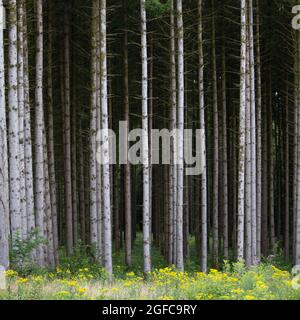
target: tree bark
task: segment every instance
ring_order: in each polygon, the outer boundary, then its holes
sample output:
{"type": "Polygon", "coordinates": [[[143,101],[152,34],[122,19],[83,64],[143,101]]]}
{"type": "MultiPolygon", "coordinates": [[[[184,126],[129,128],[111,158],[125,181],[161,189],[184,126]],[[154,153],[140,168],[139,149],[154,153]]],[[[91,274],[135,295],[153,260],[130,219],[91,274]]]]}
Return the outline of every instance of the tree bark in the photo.
{"type": "Polygon", "coordinates": [[[110,184],[110,160],[109,147],[108,124],[108,111],[107,88],[107,56],[106,11],[106,0],[100,0],[100,33],[101,37],[100,50],[100,58],[101,80],[101,107],[102,129],[104,133],[102,159],[103,167],[102,165],[103,173],[102,177],[103,203],[103,212],[104,242],[104,253],[103,257],[104,261],[104,266],[111,279],[112,277],[112,246],[111,223],[111,204],[110,193],[111,189],[110,184]]]}
{"type": "MultiPolygon", "coordinates": [[[[207,216],[208,212],[207,203],[207,165],[206,144],[205,140],[203,146],[202,144],[204,159],[204,170],[201,177],[201,269],[203,272],[207,272],[208,239],[207,236],[207,216]]],[[[198,13],[199,17],[198,28],[198,44],[199,60],[198,81],[200,118],[200,129],[202,129],[206,139],[205,113],[204,86],[204,66],[203,43],[203,15],[202,11],[203,5],[203,0],[198,0],[198,13]]]]}
{"type": "Polygon", "coordinates": [[[257,202],[256,207],[256,217],[257,229],[256,240],[257,244],[256,251],[257,262],[260,262],[261,258],[261,235],[262,195],[262,99],[261,66],[261,60],[260,37],[260,29],[259,0],[257,0],[256,11],[256,67],[257,89],[257,107],[256,109],[257,113],[256,129],[257,127],[256,154],[257,161],[256,182],[256,190],[257,188],[256,197],[257,202]]]}
{"type": "Polygon", "coordinates": [[[65,166],[65,170],[64,174],[65,180],[65,203],[66,225],[66,232],[67,238],[66,246],[67,254],[71,255],[73,251],[74,242],[73,233],[73,214],[72,191],[72,175],[71,152],[71,114],[70,89],[70,23],[69,18],[70,20],[69,12],[70,8],[69,4],[65,10],[64,17],[64,98],[65,102],[64,107],[64,134],[65,152],[64,156],[65,166]]]}
{"type": "MultiPolygon", "coordinates": [[[[39,236],[44,239],[45,237],[44,230],[45,208],[45,183],[44,160],[44,144],[45,126],[44,121],[43,98],[43,75],[44,71],[43,60],[43,7],[42,0],[36,0],[36,13],[37,25],[36,48],[36,77],[35,100],[35,166],[35,202],[36,226],[39,231],[39,236]]],[[[39,245],[37,252],[38,265],[45,266],[44,245],[39,245]]]]}
{"type": "Polygon", "coordinates": [[[183,21],[182,0],[177,0],[177,30],[178,36],[177,45],[178,59],[178,102],[178,140],[177,144],[178,150],[177,183],[177,217],[176,221],[177,229],[176,235],[177,237],[177,241],[176,266],[178,270],[183,271],[184,269],[183,244],[183,214],[184,210],[183,206],[184,192],[184,115],[185,103],[184,98],[185,94],[184,77],[184,36],[183,21]]]}
{"type": "MultiPolygon", "coordinates": [[[[124,179],[125,195],[125,262],[127,266],[131,266],[132,262],[132,227],[131,190],[131,167],[129,162],[128,164],[128,155],[126,155],[127,162],[125,165],[124,179]]],[[[124,20],[124,81],[124,117],[127,122],[127,138],[130,128],[130,118],[129,114],[130,110],[129,101],[129,76],[128,72],[129,68],[128,63],[128,32],[127,4],[127,0],[123,0],[124,20]]],[[[126,142],[128,145],[128,138],[126,142]]]]}
{"type": "Polygon", "coordinates": [[[143,244],[144,253],[144,272],[146,276],[151,270],[151,251],[150,218],[150,198],[149,191],[150,193],[149,180],[150,175],[149,168],[149,146],[148,123],[148,68],[147,41],[147,31],[146,8],[146,0],[140,0],[140,7],[141,29],[141,47],[142,69],[142,128],[143,132],[142,137],[142,149],[143,171],[143,238],[144,246],[143,244]]]}
{"type": "Polygon", "coordinates": [[[245,208],[245,150],[246,136],[245,132],[246,126],[246,54],[247,50],[246,45],[246,0],[241,0],[241,45],[240,68],[240,100],[239,123],[239,155],[238,178],[238,203],[237,226],[237,257],[240,261],[244,259],[244,238],[245,208]]]}
{"type": "Polygon", "coordinates": [[[19,120],[19,152],[20,188],[20,209],[21,221],[22,239],[27,239],[27,211],[26,205],[25,166],[24,134],[24,119],[25,115],[24,104],[24,29],[23,24],[24,20],[23,13],[23,2],[24,1],[20,0],[17,5],[18,18],[17,22],[18,36],[18,85],[18,98],[19,120]]]}
{"type": "Polygon", "coordinates": [[[53,52],[52,43],[53,32],[52,17],[52,7],[49,2],[49,15],[48,26],[49,30],[48,49],[48,62],[47,87],[48,109],[48,161],[49,173],[50,195],[51,200],[52,220],[53,239],[54,249],[55,264],[58,264],[59,257],[58,252],[59,247],[58,238],[57,203],[56,173],[55,168],[55,162],[54,139],[54,131],[53,108],[53,84],[52,65],[53,61],[52,56],[53,52]]]}
{"type": "MultiPolygon", "coordinates": [[[[4,33],[3,35],[4,26],[0,23],[0,173],[1,171],[0,178],[0,265],[4,266],[7,269],[9,265],[9,198],[8,163],[8,156],[7,135],[6,112],[5,82],[4,57],[4,33]]],[[[3,4],[2,0],[0,0],[0,10],[3,10],[3,4]]]]}
{"type": "Polygon", "coordinates": [[[219,212],[218,208],[219,204],[219,199],[218,195],[219,191],[219,131],[218,98],[217,77],[216,54],[215,24],[215,9],[214,0],[212,0],[212,74],[213,96],[213,126],[214,130],[213,143],[213,197],[212,209],[213,211],[212,218],[212,235],[213,233],[212,263],[213,267],[218,267],[219,241],[219,220],[218,218],[219,212]]]}
{"type": "Polygon", "coordinates": [[[20,158],[19,151],[20,147],[19,142],[19,123],[18,100],[18,66],[17,21],[17,5],[15,0],[10,0],[8,3],[8,22],[9,44],[9,52],[8,61],[9,65],[8,72],[8,130],[9,156],[9,160],[10,198],[10,207],[11,229],[12,237],[21,236],[21,225],[22,221],[21,212],[20,185],[20,158]]]}

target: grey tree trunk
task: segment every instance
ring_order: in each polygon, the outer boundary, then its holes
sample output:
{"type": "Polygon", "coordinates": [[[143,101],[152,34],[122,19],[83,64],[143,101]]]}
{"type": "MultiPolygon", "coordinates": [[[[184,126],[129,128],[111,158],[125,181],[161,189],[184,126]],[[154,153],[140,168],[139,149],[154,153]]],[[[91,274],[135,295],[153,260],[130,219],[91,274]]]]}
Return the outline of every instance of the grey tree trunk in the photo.
{"type": "MultiPolygon", "coordinates": [[[[1,171],[0,178],[0,264],[6,268],[8,268],[9,264],[9,192],[8,169],[8,154],[7,141],[6,108],[5,85],[4,55],[4,49],[3,26],[0,22],[0,173],[1,171]]],[[[0,10],[4,9],[2,0],[0,0],[0,10]]]]}
{"type": "Polygon", "coordinates": [[[149,180],[150,176],[149,167],[149,147],[148,124],[148,68],[147,41],[147,31],[146,8],[146,0],[140,0],[140,7],[141,29],[141,47],[142,69],[142,128],[143,132],[142,139],[142,148],[143,170],[143,230],[144,252],[144,272],[146,276],[151,270],[151,255],[150,250],[151,246],[150,223],[150,209],[149,180]]]}
{"type": "MultiPolygon", "coordinates": [[[[44,161],[44,142],[45,128],[44,121],[43,98],[43,46],[43,7],[42,0],[36,0],[36,18],[37,22],[36,49],[36,76],[35,99],[35,161],[34,165],[35,173],[35,203],[36,225],[41,238],[45,239],[44,229],[45,209],[45,184],[44,161]]],[[[44,245],[40,245],[37,249],[37,259],[40,266],[45,266],[44,245]]]]}
{"type": "Polygon", "coordinates": [[[247,266],[250,266],[252,261],[252,200],[252,178],[251,169],[252,171],[251,162],[251,101],[250,88],[251,90],[250,75],[250,65],[249,26],[249,8],[246,4],[246,22],[247,26],[246,43],[247,52],[246,53],[246,160],[245,167],[246,165],[245,178],[245,261],[247,266]]]}
{"type": "Polygon", "coordinates": [[[24,29],[23,24],[24,20],[23,13],[23,2],[22,0],[17,3],[18,21],[17,20],[18,37],[18,97],[19,119],[19,152],[20,188],[20,208],[21,222],[22,238],[27,240],[27,216],[26,197],[25,164],[24,135],[24,119],[25,115],[24,104],[24,29]]]}
{"type": "MultiPolygon", "coordinates": [[[[170,167],[170,175],[169,186],[170,190],[169,195],[169,219],[168,217],[169,225],[169,235],[168,239],[169,239],[168,261],[170,265],[176,263],[176,241],[173,240],[176,238],[176,233],[177,191],[177,168],[175,164],[175,142],[173,138],[171,146],[171,159],[172,163],[170,167]]],[[[170,75],[171,80],[170,83],[170,102],[171,106],[170,115],[170,129],[172,130],[176,129],[177,125],[177,92],[176,69],[176,58],[175,37],[174,4],[174,0],[171,0],[170,17],[170,64],[171,68],[170,75]]]]}
{"type": "Polygon", "coordinates": [[[251,209],[252,231],[251,239],[252,241],[252,264],[257,264],[257,198],[256,200],[257,192],[256,188],[257,184],[257,153],[256,155],[257,148],[256,144],[257,140],[256,123],[256,87],[255,68],[254,45],[254,33],[253,28],[254,28],[253,5],[253,1],[249,0],[249,55],[250,59],[249,63],[250,69],[250,101],[251,125],[250,129],[251,133],[251,209]]]}
{"type": "Polygon", "coordinates": [[[184,192],[184,124],[185,94],[184,71],[184,38],[183,21],[182,0],[177,0],[177,28],[178,38],[177,42],[178,64],[178,129],[178,138],[177,145],[178,149],[177,184],[177,217],[176,222],[177,230],[176,234],[177,238],[176,266],[178,270],[183,271],[184,269],[183,239],[183,232],[184,192]]]}
{"type": "Polygon", "coordinates": [[[97,178],[96,145],[97,123],[97,47],[96,49],[97,43],[96,39],[97,35],[97,24],[99,24],[99,0],[93,0],[92,15],[92,34],[91,75],[92,92],[91,93],[91,108],[90,131],[90,207],[90,242],[94,250],[96,250],[95,254],[98,256],[98,230],[97,226],[98,222],[97,211],[97,178]]]}
{"type": "MultiPolygon", "coordinates": [[[[201,177],[201,269],[203,272],[207,272],[208,239],[207,234],[207,216],[208,212],[207,203],[207,169],[206,146],[206,142],[202,145],[204,156],[204,170],[201,177]]],[[[203,17],[202,10],[203,2],[202,0],[198,0],[198,13],[199,17],[198,28],[198,39],[199,69],[198,73],[199,98],[200,120],[200,129],[204,130],[204,135],[206,139],[205,113],[204,86],[204,66],[203,43],[203,17]]]]}
{"type": "MultiPolygon", "coordinates": [[[[101,164],[97,163],[96,169],[97,195],[96,204],[97,202],[97,225],[98,233],[97,256],[97,262],[102,263],[104,251],[104,235],[103,212],[103,204],[102,200],[103,196],[102,182],[103,176],[103,168],[101,164]]],[[[100,31],[100,1],[98,4],[98,20],[96,28],[96,55],[97,59],[96,66],[96,115],[97,119],[96,122],[97,134],[102,128],[102,122],[101,99],[101,73],[100,58],[101,60],[100,53],[100,36],[101,38],[100,31]]],[[[97,141],[97,153],[100,146],[100,141],[97,141]]]]}
{"type": "Polygon", "coordinates": [[[101,79],[101,105],[102,127],[103,132],[104,132],[102,160],[103,166],[102,185],[103,195],[103,221],[104,233],[103,237],[104,241],[104,253],[103,257],[104,261],[104,266],[111,279],[112,276],[112,257],[111,212],[111,204],[110,193],[111,189],[110,184],[110,154],[109,147],[108,124],[108,110],[107,87],[107,56],[106,11],[106,0],[100,0],[100,28],[101,42],[100,47],[101,79]]]}
{"type": "Polygon", "coordinates": [[[240,261],[244,259],[244,239],[245,231],[244,233],[245,213],[245,147],[246,110],[246,44],[246,0],[241,0],[241,37],[240,76],[240,105],[239,128],[239,155],[238,178],[238,202],[237,225],[237,257],[240,261]]]}
{"type": "MultiPolygon", "coordinates": [[[[28,49],[28,40],[26,4],[27,3],[23,2],[24,8],[24,15],[23,13],[24,20],[23,24],[24,30],[23,36],[24,36],[24,93],[24,106],[25,110],[24,127],[24,139],[25,161],[26,188],[26,201],[27,221],[28,233],[32,232],[35,228],[34,203],[33,171],[32,154],[32,135],[31,116],[29,85],[29,72],[28,49]]],[[[33,251],[33,258],[35,255],[35,251],[33,251]]]]}
{"type": "Polygon", "coordinates": [[[9,174],[10,184],[9,182],[10,190],[10,209],[11,229],[12,237],[16,237],[17,235],[21,236],[21,225],[22,221],[21,210],[20,187],[20,157],[19,153],[20,149],[19,138],[19,123],[18,100],[18,65],[17,20],[17,5],[15,0],[10,0],[8,3],[8,31],[9,35],[8,76],[8,130],[9,156],[9,174]]]}

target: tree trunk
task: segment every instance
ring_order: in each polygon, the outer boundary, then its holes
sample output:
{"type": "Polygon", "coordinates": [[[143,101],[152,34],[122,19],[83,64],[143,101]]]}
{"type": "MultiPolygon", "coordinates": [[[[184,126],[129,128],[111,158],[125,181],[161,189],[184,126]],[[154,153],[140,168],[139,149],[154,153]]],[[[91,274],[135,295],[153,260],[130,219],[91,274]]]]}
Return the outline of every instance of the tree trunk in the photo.
{"type": "MultiPolygon", "coordinates": [[[[9,265],[9,192],[8,169],[8,156],[7,139],[6,116],[6,108],[5,85],[4,55],[4,50],[3,25],[0,21],[0,173],[1,171],[0,178],[0,265],[4,266],[7,269],[9,265]]],[[[3,10],[3,5],[2,0],[0,0],[0,10],[3,10]]]]}
{"type": "MultiPolygon", "coordinates": [[[[176,223],[177,193],[177,167],[175,164],[175,147],[176,147],[174,139],[171,142],[171,160],[169,185],[170,189],[169,196],[169,228],[169,238],[168,261],[170,265],[176,263],[175,257],[176,247],[176,241],[174,241],[176,232],[176,223]]],[[[177,93],[176,70],[176,60],[175,37],[174,7],[174,0],[171,0],[170,17],[170,67],[171,65],[170,76],[171,79],[170,84],[170,106],[171,104],[170,113],[170,131],[176,129],[177,117],[177,93]]]]}
{"type": "MultiPolygon", "coordinates": [[[[25,116],[24,121],[24,148],[25,156],[26,194],[26,201],[27,221],[28,233],[31,233],[35,228],[34,203],[34,194],[33,177],[32,136],[31,113],[30,103],[29,80],[29,73],[28,40],[27,19],[26,4],[27,3],[23,2],[23,15],[24,21],[23,23],[24,31],[23,35],[24,39],[24,99],[25,116]]],[[[32,256],[35,257],[35,250],[33,250],[32,256]]]]}
{"type": "Polygon", "coordinates": [[[28,232],[27,223],[26,197],[25,174],[25,164],[24,135],[24,119],[25,115],[24,104],[24,29],[23,24],[24,20],[23,13],[23,0],[19,1],[17,6],[18,16],[17,29],[18,27],[18,97],[19,119],[19,152],[20,188],[20,209],[21,221],[22,239],[27,239],[27,230],[28,232]]]}
{"type": "Polygon", "coordinates": [[[149,179],[150,175],[149,166],[149,147],[148,124],[148,82],[147,39],[147,31],[146,8],[146,4],[145,0],[140,0],[141,33],[141,46],[142,68],[142,128],[143,132],[142,139],[142,149],[143,171],[143,230],[144,252],[144,272],[146,276],[151,270],[151,255],[150,251],[151,249],[150,222],[150,210],[149,179]]]}
{"type": "Polygon", "coordinates": [[[260,25],[259,4],[259,0],[257,0],[256,17],[256,54],[257,55],[256,60],[257,94],[257,117],[256,126],[257,130],[256,151],[257,164],[256,179],[257,179],[256,184],[257,191],[256,194],[257,205],[256,206],[256,217],[257,229],[256,240],[257,244],[256,251],[257,262],[260,262],[261,258],[261,234],[262,196],[262,102],[261,63],[260,37],[260,25]]]}
{"type": "MultiPolygon", "coordinates": [[[[207,256],[208,252],[207,223],[207,216],[208,212],[207,203],[207,168],[206,145],[206,139],[205,140],[202,146],[203,150],[204,160],[204,170],[201,177],[201,269],[203,272],[207,272],[207,256]]],[[[205,114],[204,86],[204,66],[203,43],[203,18],[202,9],[203,5],[202,0],[198,0],[198,13],[199,17],[198,28],[198,41],[199,63],[198,80],[200,119],[200,127],[203,131],[204,137],[206,137],[205,114]]]]}
{"type": "Polygon", "coordinates": [[[244,234],[245,212],[245,150],[246,136],[245,132],[246,126],[246,54],[247,50],[246,45],[246,0],[241,0],[241,40],[240,73],[240,102],[239,125],[239,155],[238,178],[238,204],[237,227],[237,258],[240,260],[244,259],[244,234]]]}
{"type": "MultiPolygon", "coordinates": [[[[132,228],[131,191],[131,167],[128,161],[128,155],[126,155],[126,160],[124,176],[125,198],[125,262],[127,266],[131,266],[132,262],[132,228]]],[[[124,120],[127,121],[127,138],[130,128],[130,120],[129,111],[130,113],[129,104],[129,79],[128,68],[129,70],[128,61],[128,39],[127,4],[127,0],[123,0],[124,20],[124,81],[124,120]]],[[[128,138],[126,142],[128,145],[128,138]]]]}
{"type": "Polygon", "coordinates": [[[286,87],[285,110],[285,115],[284,146],[284,158],[285,176],[284,180],[285,192],[284,215],[284,257],[287,264],[289,262],[290,246],[290,169],[289,154],[290,156],[289,135],[289,89],[288,78],[287,80],[286,87]]]}
{"type": "Polygon", "coordinates": [[[297,184],[297,204],[296,209],[297,207],[294,223],[295,221],[295,232],[294,236],[295,240],[294,263],[296,265],[300,265],[300,195],[300,159],[300,148],[299,144],[300,140],[300,128],[299,130],[300,116],[299,108],[300,102],[300,81],[299,77],[300,63],[299,64],[300,58],[300,33],[297,31],[297,38],[296,42],[297,46],[296,53],[297,51],[296,58],[296,69],[299,73],[296,73],[296,86],[297,86],[295,91],[296,95],[296,107],[297,111],[296,113],[297,119],[295,122],[297,126],[297,160],[296,164],[297,184]]]}
{"type": "Polygon", "coordinates": [[[176,266],[180,271],[184,271],[183,243],[183,215],[184,207],[183,209],[184,181],[184,114],[185,104],[184,98],[185,94],[184,79],[184,38],[183,21],[182,0],[177,0],[177,28],[178,38],[177,42],[178,62],[178,138],[177,145],[178,149],[177,184],[177,219],[176,223],[177,227],[177,233],[176,231],[177,241],[176,266]]]}
{"type": "Polygon", "coordinates": [[[92,40],[91,47],[92,45],[91,64],[91,84],[92,88],[91,97],[90,136],[90,202],[89,209],[90,207],[90,241],[91,245],[95,251],[96,259],[98,256],[99,247],[98,238],[98,230],[97,226],[98,222],[97,211],[97,173],[96,150],[97,119],[97,40],[96,42],[97,34],[97,24],[100,24],[99,17],[99,0],[93,0],[92,15],[92,40]]]}
{"type": "Polygon", "coordinates": [[[17,21],[17,6],[15,0],[10,0],[8,3],[8,22],[9,44],[9,51],[8,62],[9,66],[8,71],[8,110],[9,114],[8,125],[9,160],[10,198],[10,209],[11,227],[12,237],[21,236],[21,225],[22,221],[21,212],[20,185],[20,162],[19,149],[20,147],[19,142],[18,95],[18,66],[17,21]]]}
{"type": "Polygon", "coordinates": [[[213,205],[212,225],[213,240],[212,257],[212,263],[213,267],[218,267],[219,236],[219,224],[218,213],[219,199],[218,195],[219,191],[219,131],[218,108],[218,100],[217,77],[216,54],[215,24],[215,11],[214,0],[212,0],[212,69],[213,97],[213,126],[214,130],[213,143],[213,199],[212,207],[213,205]]]}
{"type": "Polygon", "coordinates": [[[73,233],[73,214],[72,191],[72,176],[71,153],[71,127],[70,110],[71,106],[70,97],[70,51],[69,47],[70,37],[70,21],[69,12],[70,8],[69,6],[65,9],[64,20],[64,98],[65,102],[64,107],[64,134],[65,152],[64,156],[65,166],[65,170],[64,174],[65,180],[65,203],[66,225],[66,231],[67,239],[66,246],[67,254],[70,255],[72,254],[74,244],[73,233]]]}
{"type": "MultiPolygon", "coordinates": [[[[44,121],[43,98],[43,22],[43,7],[42,0],[36,0],[37,37],[36,38],[36,78],[35,101],[36,105],[35,118],[35,202],[36,226],[39,231],[39,235],[41,238],[45,238],[44,230],[45,208],[45,183],[44,160],[44,144],[45,126],[44,121]]],[[[40,266],[44,266],[45,262],[44,249],[44,245],[40,245],[37,251],[37,258],[40,266]]]]}
{"type": "Polygon", "coordinates": [[[58,252],[59,247],[58,240],[57,204],[56,176],[55,167],[54,141],[54,132],[53,109],[53,90],[52,67],[52,61],[53,63],[52,54],[52,31],[52,7],[49,3],[49,15],[48,26],[49,30],[48,49],[48,69],[47,82],[48,104],[48,157],[49,175],[50,193],[51,201],[52,219],[53,227],[52,225],[53,232],[54,254],[56,265],[59,261],[58,252]]]}
{"type": "Polygon", "coordinates": [[[222,202],[223,212],[223,255],[225,260],[228,260],[229,250],[228,245],[229,245],[228,240],[229,231],[228,226],[228,166],[227,143],[227,93],[226,70],[226,55],[225,42],[223,38],[222,51],[222,127],[223,149],[222,155],[223,165],[223,178],[222,182],[223,182],[222,186],[223,192],[222,202]]]}
{"type": "Polygon", "coordinates": [[[109,147],[108,124],[108,110],[107,87],[107,45],[106,36],[107,38],[106,29],[106,0],[100,0],[100,12],[101,16],[100,23],[100,33],[101,37],[100,50],[100,58],[101,80],[101,107],[102,129],[104,133],[103,142],[103,151],[102,155],[103,171],[102,179],[103,201],[103,216],[104,238],[103,236],[104,244],[104,253],[103,257],[104,261],[104,266],[111,279],[112,276],[112,246],[111,223],[111,204],[110,193],[111,189],[110,184],[110,160],[109,147]]]}
{"type": "Polygon", "coordinates": [[[256,197],[257,193],[256,187],[257,183],[257,177],[256,172],[257,168],[256,147],[256,95],[255,67],[254,48],[253,16],[253,0],[249,0],[249,51],[250,83],[250,101],[251,125],[250,129],[251,135],[251,209],[252,231],[251,237],[252,243],[252,251],[251,264],[256,264],[257,262],[257,201],[256,197]]]}

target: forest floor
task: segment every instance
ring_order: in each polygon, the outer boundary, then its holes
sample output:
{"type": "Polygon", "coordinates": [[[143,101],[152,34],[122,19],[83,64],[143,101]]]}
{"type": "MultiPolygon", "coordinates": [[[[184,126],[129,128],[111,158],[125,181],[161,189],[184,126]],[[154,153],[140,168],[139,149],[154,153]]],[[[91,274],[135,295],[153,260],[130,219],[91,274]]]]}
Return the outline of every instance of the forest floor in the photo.
{"type": "MultiPolygon", "coordinates": [[[[129,269],[124,266],[123,261],[124,257],[120,254],[114,254],[114,282],[108,283],[104,269],[92,263],[88,257],[78,249],[72,258],[61,258],[61,265],[54,270],[26,269],[17,271],[7,270],[7,290],[0,292],[0,299],[25,300],[121,300],[125,299],[144,300],[247,300],[300,300],[300,276],[294,277],[287,267],[278,265],[276,261],[269,263],[263,263],[250,269],[245,267],[243,263],[224,264],[221,272],[211,268],[208,274],[197,271],[198,268],[194,258],[186,262],[186,272],[177,272],[172,268],[166,266],[158,251],[154,250],[152,255],[155,268],[146,280],[144,280],[142,270],[142,258],[141,245],[138,241],[133,252],[133,267],[129,269]]],[[[193,256],[193,248],[190,255],[193,256]]]]}

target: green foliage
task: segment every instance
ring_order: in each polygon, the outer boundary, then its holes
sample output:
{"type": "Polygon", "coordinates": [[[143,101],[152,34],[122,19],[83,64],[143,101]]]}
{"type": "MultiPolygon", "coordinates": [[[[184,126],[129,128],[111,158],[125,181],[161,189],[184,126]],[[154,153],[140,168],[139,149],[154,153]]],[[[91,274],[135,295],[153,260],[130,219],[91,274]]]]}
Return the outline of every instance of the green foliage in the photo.
{"type": "Polygon", "coordinates": [[[146,9],[149,16],[156,17],[161,16],[168,12],[170,9],[170,0],[165,1],[157,0],[146,0],[146,9]]]}
{"type": "Polygon", "coordinates": [[[76,276],[84,270],[94,277],[98,279],[107,279],[107,274],[104,268],[103,268],[97,264],[89,253],[89,247],[85,246],[80,242],[78,242],[73,251],[72,255],[66,257],[65,251],[61,249],[60,256],[60,264],[57,270],[57,276],[60,278],[66,278],[76,276]]]}
{"type": "Polygon", "coordinates": [[[87,251],[87,247],[85,246],[80,242],[78,242],[76,246],[75,246],[71,255],[67,257],[65,250],[62,248],[60,251],[60,267],[63,269],[69,269],[72,273],[81,268],[84,268],[92,264],[92,260],[90,256],[88,255],[87,251]]]}
{"type": "Polygon", "coordinates": [[[272,254],[267,257],[263,257],[261,261],[265,264],[271,264],[276,266],[284,270],[288,270],[292,268],[292,264],[291,263],[287,263],[284,258],[284,253],[281,245],[277,242],[278,243],[275,243],[272,254]]]}
{"type": "Polygon", "coordinates": [[[36,265],[32,259],[32,254],[41,244],[45,244],[45,241],[39,235],[38,230],[34,229],[36,230],[31,231],[26,240],[23,240],[20,234],[18,233],[13,237],[11,241],[10,260],[11,268],[21,273],[26,274],[30,273],[34,269],[36,269],[36,265]]]}

